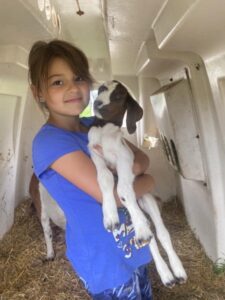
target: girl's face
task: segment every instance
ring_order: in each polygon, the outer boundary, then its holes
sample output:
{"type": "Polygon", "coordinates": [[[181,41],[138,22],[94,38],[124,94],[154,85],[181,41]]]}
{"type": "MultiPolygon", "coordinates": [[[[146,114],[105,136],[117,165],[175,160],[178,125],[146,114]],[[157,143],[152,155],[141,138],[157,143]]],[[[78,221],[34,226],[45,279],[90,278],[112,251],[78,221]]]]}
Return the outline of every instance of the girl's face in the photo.
{"type": "Polygon", "coordinates": [[[74,73],[70,67],[63,59],[59,58],[55,58],[51,63],[48,69],[48,74],[47,85],[43,89],[42,93],[42,97],[45,101],[49,111],[50,115],[56,118],[73,116],[78,116],[84,109],[88,105],[89,101],[90,93],[90,84],[82,78],[78,76],[74,73]]]}

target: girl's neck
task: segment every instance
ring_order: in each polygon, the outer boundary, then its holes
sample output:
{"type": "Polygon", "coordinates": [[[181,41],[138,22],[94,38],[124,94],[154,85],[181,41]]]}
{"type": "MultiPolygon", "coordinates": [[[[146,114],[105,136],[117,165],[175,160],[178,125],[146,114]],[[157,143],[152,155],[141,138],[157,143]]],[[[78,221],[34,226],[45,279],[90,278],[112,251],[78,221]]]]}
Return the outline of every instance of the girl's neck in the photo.
{"type": "Polygon", "coordinates": [[[81,123],[79,117],[75,116],[70,119],[66,118],[66,120],[64,119],[55,119],[54,117],[50,116],[49,117],[46,123],[49,124],[51,124],[64,129],[75,132],[86,132],[89,130],[82,124],[81,123]]]}

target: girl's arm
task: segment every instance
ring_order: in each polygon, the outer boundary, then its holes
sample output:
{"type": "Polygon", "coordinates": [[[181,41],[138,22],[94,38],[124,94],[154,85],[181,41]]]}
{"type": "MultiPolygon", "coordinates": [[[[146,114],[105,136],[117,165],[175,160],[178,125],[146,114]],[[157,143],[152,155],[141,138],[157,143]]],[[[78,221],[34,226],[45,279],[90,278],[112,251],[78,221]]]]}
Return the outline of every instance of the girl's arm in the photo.
{"type": "MultiPolygon", "coordinates": [[[[82,190],[94,198],[99,202],[102,203],[102,194],[99,186],[97,180],[97,174],[95,166],[91,159],[85,154],[81,151],[74,151],[76,152],[69,153],[61,157],[54,162],[51,166],[51,168],[82,190]]],[[[135,178],[134,185],[134,189],[137,200],[149,191],[150,193],[154,186],[154,182],[152,176],[147,174],[143,174],[135,178]]],[[[118,206],[122,206],[118,196],[115,187],[114,193],[118,206]]]]}

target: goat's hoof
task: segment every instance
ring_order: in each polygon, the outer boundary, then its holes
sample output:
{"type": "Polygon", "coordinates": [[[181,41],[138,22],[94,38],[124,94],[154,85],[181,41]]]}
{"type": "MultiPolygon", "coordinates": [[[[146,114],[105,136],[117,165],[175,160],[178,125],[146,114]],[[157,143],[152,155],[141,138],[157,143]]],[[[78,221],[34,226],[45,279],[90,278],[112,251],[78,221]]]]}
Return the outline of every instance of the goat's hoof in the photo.
{"type": "Polygon", "coordinates": [[[158,268],[159,269],[157,269],[160,276],[162,282],[164,286],[171,289],[175,286],[176,282],[176,280],[166,263],[165,263],[163,259],[162,262],[158,268]]]}
{"type": "Polygon", "coordinates": [[[119,222],[114,225],[114,229],[119,229],[120,227],[120,223],[119,222]]]}
{"type": "Polygon", "coordinates": [[[179,265],[178,263],[180,262],[178,261],[177,265],[175,268],[173,265],[172,269],[174,277],[175,277],[178,284],[184,284],[187,280],[187,276],[186,272],[181,263],[181,261],[179,265]]]}
{"type": "Polygon", "coordinates": [[[185,279],[185,277],[181,277],[177,278],[176,276],[176,282],[179,284],[185,284],[187,280],[187,276],[185,279]]]}
{"type": "Polygon", "coordinates": [[[150,243],[151,240],[153,236],[153,234],[149,226],[148,221],[144,219],[145,220],[141,220],[141,222],[134,222],[135,220],[133,222],[134,226],[135,236],[136,241],[146,243],[150,243]]]}
{"type": "Polygon", "coordinates": [[[146,239],[141,238],[137,239],[136,238],[136,242],[139,243],[137,244],[143,247],[144,246],[149,244],[152,238],[152,236],[150,236],[146,239]]]}
{"type": "Polygon", "coordinates": [[[175,286],[176,282],[175,278],[174,280],[170,281],[165,284],[166,287],[171,289],[175,286]]]}
{"type": "Polygon", "coordinates": [[[110,216],[109,214],[103,213],[104,218],[103,219],[103,223],[105,228],[108,232],[112,232],[114,230],[119,228],[120,224],[119,218],[118,214],[112,215],[110,216]]]}
{"type": "Polygon", "coordinates": [[[119,229],[120,225],[120,223],[117,223],[113,224],[105,226],[105,227],[108,232],[112,232],[116,229],[119,229]]]}
{"type": "Polygon", "coordinates": [[[43,258],[42,257],[42,262],[45,263],[49,262],[54,261],[55,257],[55,255],[52,256],[43,258]]]}
{"type": "Polygon", "coordinates": [[[149,229],[148,232],[141,232],[141,235],[140,233],[136,234],[138,233],[135,234],[135,238],[137,242],[142,244],[143,243],[148,244],[150,243],[152,238],[153,238],[152,232],[149,229]]]}

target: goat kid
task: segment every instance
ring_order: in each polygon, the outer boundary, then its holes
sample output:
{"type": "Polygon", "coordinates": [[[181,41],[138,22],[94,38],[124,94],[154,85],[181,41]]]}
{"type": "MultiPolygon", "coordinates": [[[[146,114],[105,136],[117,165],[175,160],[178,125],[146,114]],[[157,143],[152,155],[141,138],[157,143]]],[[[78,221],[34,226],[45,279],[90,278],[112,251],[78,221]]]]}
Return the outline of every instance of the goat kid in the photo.
{"type": "MultiPolygon", "coordinates": [[[[176,282],[183,283],[187,280],[187,276],[182,264],[174,249],[168,232],[162,220],[156,199],[150,194],[144,195],[137,203],[133,187],[134,176],[132,172],[133,161],[134,157],[132,152],[123,137],[122,132],[119,127],[113,124],[121,126],[121,121],[115,123],[111,118],[106,125],[102,127],[92,127],[89,131],[88,135],[89,139],[89,148],[92,160],[95,164],[97,171],[98,180],[103,196],[103,219],[106,230],[114,230],[119,222],[116,204],[113,192],[114,184],[114,178],[107,166],[109,165],[116,169],[118,177],[117,191],[122,203],[128,209],[134,228],[137,242],[146,241],[150,240],[149,244],[153,258],[155,262],[157,270],[164,285],[171,288],[176,282]],[[167,265],[161,256],[154,236],[149,227],[148,222],[140,207],[149,215],[155,225],[157,237],[167,253],[173,275],[167,265]],[[101,149],[100,154],[98,149],[101,149]]],[[[95,115],[99,118],[106,120],[106,117],[110,115],[107,109],[112,102],[116,106],[116,102],[123,103],[123,98],[127,96],[132,104],[127,114],[127,128],[129,133],[133,133],[136,129],[136,123],[142,116],[142,110],[136,102],[131,97],[125,87],[116,81],[112,81],[100,87],[98,95],[94,105],[95,115]]]]}

